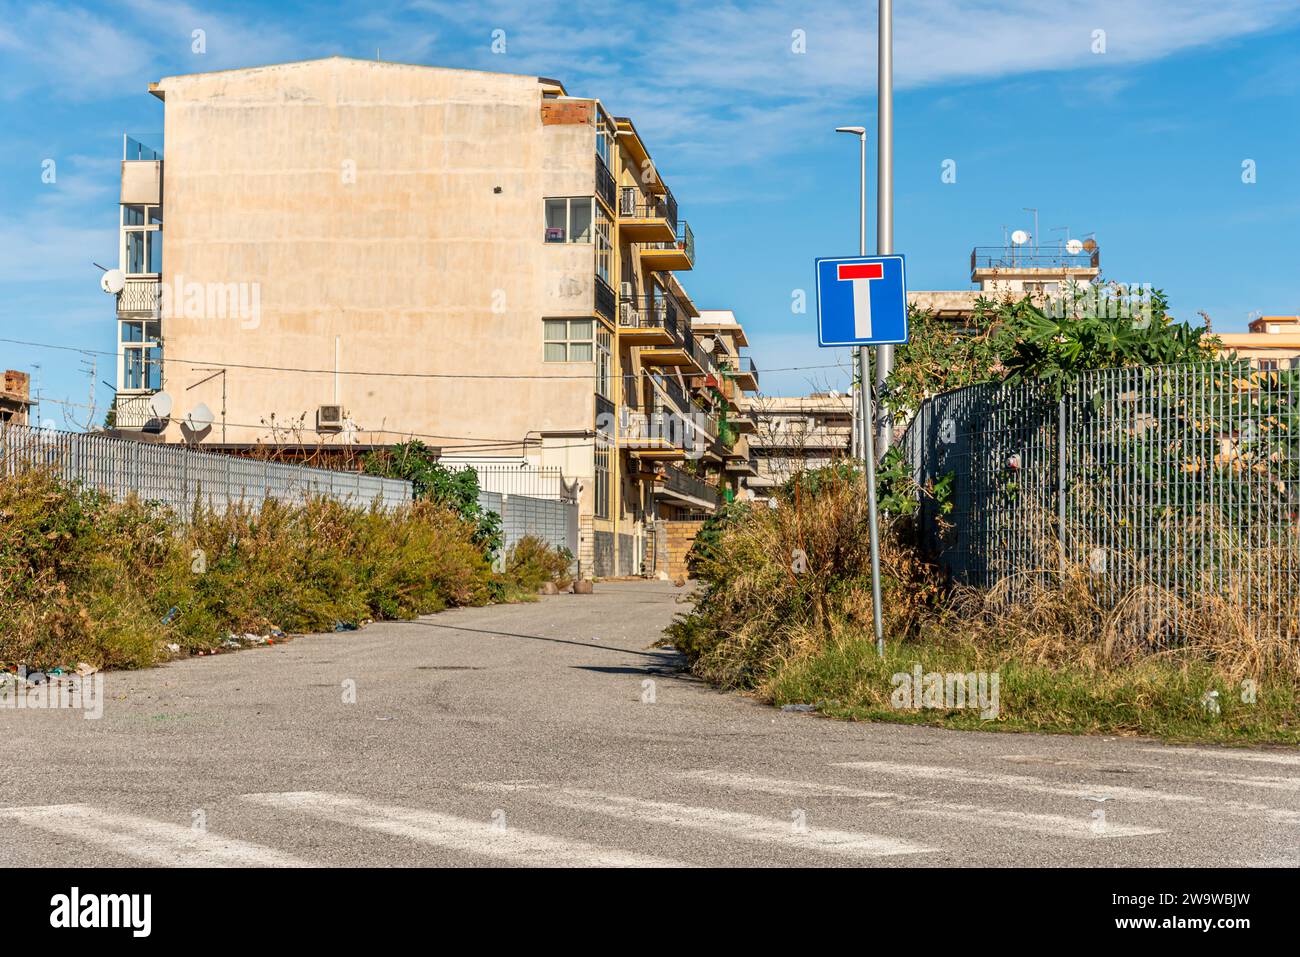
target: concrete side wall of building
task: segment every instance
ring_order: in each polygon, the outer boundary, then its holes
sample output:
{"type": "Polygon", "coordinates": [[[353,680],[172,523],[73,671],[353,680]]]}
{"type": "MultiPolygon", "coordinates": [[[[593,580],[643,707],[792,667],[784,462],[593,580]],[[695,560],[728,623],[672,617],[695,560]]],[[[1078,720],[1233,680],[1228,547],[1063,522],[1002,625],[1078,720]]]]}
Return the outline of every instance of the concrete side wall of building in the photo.
{"type": "Polygon", "coordinates": [[[521,439],[539,432],[590,429],[595,416],[590,362],[544,363],[542,317],[557,314],[591,314],[587,299],[594,252],[591,245],[544,244],[544,197],[553,190],[591,196],[592,130],[585,126],[542,126],[537,78],[331,59],[309,63],[166,79],[159,84],[166,103],[163,284],[181,292],[233,283],[257,297],[256,315],[212,315],[208,309],[173,308],[163,321],[168,360],[164,387],[188,409],[203,401],[218,415],[212,436],[234,443],[314,435],[317,406],[341,403],[356,441],[384,443],[415,435],[436,446],[521,439]],[[432,373],[447,378],[353,375],[357,372],[432,373]],[[300,372],[239,368],[248,364],[320,371],[300,372]],[[202,366],[228,369],[204,385],[202,366]]]}

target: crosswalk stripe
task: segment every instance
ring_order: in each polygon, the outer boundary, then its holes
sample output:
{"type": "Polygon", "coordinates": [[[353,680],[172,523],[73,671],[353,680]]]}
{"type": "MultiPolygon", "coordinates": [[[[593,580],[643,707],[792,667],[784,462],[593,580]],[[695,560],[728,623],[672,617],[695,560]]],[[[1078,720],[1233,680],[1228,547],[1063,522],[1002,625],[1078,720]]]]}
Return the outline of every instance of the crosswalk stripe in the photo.
{"type": "Polygon", "coordinates": [[[868,791],[839,785],[787,780],[717,771],[683,772],[684,777],[735,789],[785,796],[865,798],[874,799],[871,807],[885,806],[902,813],[922,815],[974,824],[1028,831],[1056,836],[1087,839],[1144,836],[1165,833],[1158,829],[1078,817],[1015,811],[965,804],[942,802],[891,792],[868,791]]]}
{"type": "Polygon", "coordinates": [[[1105,784],[1057,784],[1032,776],[981,772],[963,768],[919,765],[910,765],[879,761],[838,762],[834,766],[920,780],[953,782],[965,785],[977,784],[1038,793],[1092,800],[1124,799],[1141,802],[1201,803],[1203,799],[1197,796],[1105,784]]]}
{"type": "Polygon", "coordinates": [[[796,781],[715,770],[698,770],[679,773],[681,777],[737,790],[754,791],[785,797],[840,797],[864,799],[890,799],[905,798],[902,793],[870,790],[816,782],[796,781]]]}
{"type": "Polygon", "coordinates": [[[540,794],[558,805],[586,813],[597,813],[642,824],[651,823],[702,830],[728,838],[859,858],[932,852],[937,849],[912,842],[873,834],[812,827],[797,827],[795,820],[785,821],[746,813],[635,798],[582,789],[566,788],[540,794]]]}
{"type": "Polygon", "coordinates": [[[0,820],[6,820],[97,845],[121,854],[157,865],[177,867],[191,866],[212,867],[305,867],[311,865],[290,855],[262,846],[220,836],[186,826],[84,805],[71,804],[45,806],[0,808],[0,820]]]}
{"type": "Polygon", "coordinates": [[[1210,758],[1222,758],[1244,761],[1290,765],[1300,765],[1300,755],[1265,752],[1236,751],[1225,749],[1208,749],[1177,747],[1145,747],[1140,749],[1145,752],[1164,755],[1195,756],[1210,758]]]}
{"type": "Polygon", "coordinates": [[[375,831],[467,854],[486,856],[532,866],[581,867],[682,867],[680,862],[635,853],[609,849],[577,840],[558,838],[484,820],[476,820],[433,811],[387,805],[344,795],[321,792],[288,792],[243,795],[243,800],[275,809],[302,813],[344,825],[375,831]]]}

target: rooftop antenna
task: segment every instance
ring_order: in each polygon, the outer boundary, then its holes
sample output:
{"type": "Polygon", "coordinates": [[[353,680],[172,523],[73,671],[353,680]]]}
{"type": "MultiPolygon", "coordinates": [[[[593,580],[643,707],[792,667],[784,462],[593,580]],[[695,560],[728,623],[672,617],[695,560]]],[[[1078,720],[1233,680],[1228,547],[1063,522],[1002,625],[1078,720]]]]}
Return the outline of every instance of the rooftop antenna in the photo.
{"type": "Polygon", "coordinates": [[[1039,238],[1038,208],[1021,208],[1027,212],[1032,212],[1034,217],[1034,227],[1033,234],[1034,250],[1036,254],[1038,250],[1039,238]]]}
{"type": "Polygon", "coordinates": [[[1067,244],[1068,244],[1070,237],[1070,228],[1067,224],[1066,226],[1055,227],[1051,227],[1049,231],[1063,231],[1065,235],[1063,240],[1058,240],[1058,249],[1067,244]]]}

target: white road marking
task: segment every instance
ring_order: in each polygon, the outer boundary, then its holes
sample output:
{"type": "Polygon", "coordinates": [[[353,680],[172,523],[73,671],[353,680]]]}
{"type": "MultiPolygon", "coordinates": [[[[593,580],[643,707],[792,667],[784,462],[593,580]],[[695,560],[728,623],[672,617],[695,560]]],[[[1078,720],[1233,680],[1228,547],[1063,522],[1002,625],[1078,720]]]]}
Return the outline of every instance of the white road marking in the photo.
{"type": "Polygon", "coordinates": [[[463,853],[486,856],[532,866],[577,867],[681,867],[681,862],[604,848],[578,840],[558,838],[521,829],[512,825],[500,826],[490,819],[478,820],[432,811],[387,805],[348,796],[321,792],[289,792],[243,795],[244,800],[276,809],[297,812],[341,824],[375,831],[463,853]]]}
{"type": "Polygon", "coordinates": [[[195,866],[208,867],[305,867],[309,864],[290,855],[259,845],[223,837],[187,826],[83,805],[72,804],[29,807],[0,807],[0,820],[6,820],[101,846],[114,852],[158,865],[173,867],[195,866]]]}
{"type": "Polygon", "coordinates": [[[892,792],[869,791],[837,785],[778,779],[719,771],[682,772],[683,777],[735,789],[792,797],[837,797],[883,799],[873,801],[869,807],[886,806],[903,813],[923,815],[981,825],[1022,830],[1062,837],[1091,839],[1140,836],[1162,834],[1162,830],[1110,822],[1098,828],[1092,818],[1024,812],[936,801],[892,792]]]}
{"type": "Polygon", "coordinates": [[[1034,832],[1057,837],[1093,839],[1104,839],[1165,834],[1163,830],[1119,823],[1108,819],[1101,823],[1094,819],[1061,815],[1024,812],[942,802],[919,801],[913,806],[905,806],[899,809],[907,813],[932,816],[974,824],[1034,832]]]}
{"type": "Polygon", "coordinates": [[[1211,758],[1221,758],[1257,762],[1300,766],[1300,754],[1288,754],[1284,753],[1236,751],[1225,749],[1204,749],[1168,746],[1170,747],[1146,747],[1139,749],[1145,752],[1166,755],[1187,755],[1211,758]]]}
{"type": "Polygon", "coordinates": [[[798,828],[793,820],[782,820],[739,812],[642,799],[581,789],[561,789],[545,795],[549,800],[561,806],[586,813],[597,813],[642,824],[651,823],[702,830],[731,839],[770,844],[860,858],[931,852],[937,849],[908,841],[873,834],[812,827],[798,828]]]}
{"type": "Polygon", "coordinates": [[[874,791],[816,782],[794,781],[715,770],[680,772],[679,776],[737,790],[754,791],[780,796],[795,797],[842,797],[872,799],[897,799],[907,797],[898,792],[874,791]]]}
{"type": "Polygon", "coordinates": [[[977,784],[1023,791],[1092,800],[1104,799],[1109,800],[1123,799],[1141,802],[1201,803],[1205,800],[1197,796],[1105,784],[1058,784],[1027,775],[1015,775],[976,771],[964,768],[902,764],[879,761],[838,762],[834,766],[920,780],[950,782],[963,785],[977,784]]]}
{"type": "MultiPolygon", "coordinates": [[[[1112,785],[1085,784],[1071,785],[1048,782],[1036,777],[987,773],[960,768],[929,766],[913,766],[886,762],[858,761],[840,763],[835,766],[923,780],[948,781],[963,784],[979,784],[1016,790],[1096,801],[1123,800],[1199,805],[1202,810],[1252,818],[1262,817],[1281,823],[1300,823],[1300,812],[1236,800],[1222,800],[1218,798],[1112,785]]],[[[1200,780],[1212,780],[1216,783],[1291,789],[1290,783],[1279,784],[1283,779],[1242,778],[1205,776],[1200,780]]]]}

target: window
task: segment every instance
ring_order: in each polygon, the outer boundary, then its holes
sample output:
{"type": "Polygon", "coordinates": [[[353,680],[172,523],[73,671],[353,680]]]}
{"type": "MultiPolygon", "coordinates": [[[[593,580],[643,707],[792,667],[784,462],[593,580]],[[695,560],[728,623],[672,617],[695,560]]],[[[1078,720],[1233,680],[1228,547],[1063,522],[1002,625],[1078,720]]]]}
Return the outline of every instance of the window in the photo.
{"type": "Polygon", "coordinates": [[[612,401],[613,397],[611,392],[612,378],[612,358],[611,354],[612,334],[603,330],[596,333],[596,373],[595,392],[602,397],[612,401]]]}
{"type": "Polygon", "coordinates": [[[544,324],[544,360],[550,362],[588,362],[593,360],[593,319],[545,319],[544,324]]]}
{"type": "Polygon", "coordinates": [[[162,348],[160,340],[160,323],[156,320],[132,320],[119,321],[119,337],[122,365],[121,387],[123,391],[159,391],[162,387],[162,348]]]}
{"type": "Polygon", "coordinates": [[[611,239],[611,224],[603,209],[598,206],[597,214],[595,240],[596,254],[596,274],[608,285],[612,285],[611,275],[613,254],[611,239]]]}
{"type": "Polygon", "coordinates": [[[594,514],[596,518],[608,519],[610,515],[610,461],[611,451],[608,446],[602,447],[598,443],[594,452],[594,514]]]}
{"type": "Polygon", "coordinates": [[[545,242],[550,243],[592,243],[592,217],[593,199],[589,197],[566,197],[545,199],[545,242]]]}
{"type": "Polygon", "coordinates": [[[125,205],[121,207],[122,245],[120,255],[124,270],[128,275],[161,274],[162,242],[162,219],[160,209],[155,206],[125,205]]]}

